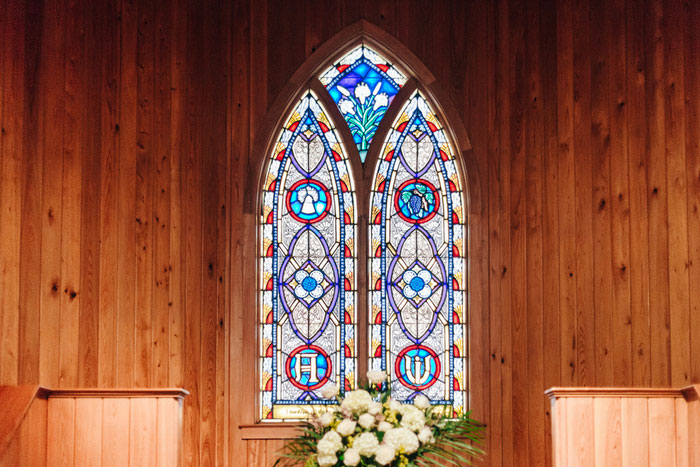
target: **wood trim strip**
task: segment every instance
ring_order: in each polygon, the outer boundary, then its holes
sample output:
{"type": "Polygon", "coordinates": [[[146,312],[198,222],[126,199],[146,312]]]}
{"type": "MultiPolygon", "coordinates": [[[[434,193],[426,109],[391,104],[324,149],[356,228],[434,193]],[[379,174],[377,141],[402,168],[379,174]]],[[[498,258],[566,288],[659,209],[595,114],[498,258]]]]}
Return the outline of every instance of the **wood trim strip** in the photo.
{"type": "Polygon", "coordinates": [[[568,388],[558,387],[554,387],[545,391],[545,395],[553,399],[564,397],[645,397],[649,398],[662,397],[684,397],[685,389],[661,388],[621,388],[617,387],[601,388],[577,387],[568,388]]]}
{"type": "Polygon", "coordinates": [[[700,399],[700,384],[694,384],[696,385],[691,385],[680,389],[681,392],[686,401],[691,401],[700,399]]]}
{"type": "Polygon", "coordinates": [[[110,389],[73,389],[69,388],[65,389],[48,390],[48,398],[81,398],[90,397],[111,398],[115,397],[124,398],[141,398],[145,397],[166,398],[173,398],[182,399],[191,393],[187,390],[180,388],[148,389],[128,389],[124,388],[110,389]]]}
{"type": "Polygon", "coordinates": [[[240,425],[239,427],[241,431],[241,438],[245,440],[268,440],[272,439],[279,440],[293,439],[299,436],[302,425],[298,423],[283,423],[264,423],[240,425]]]}

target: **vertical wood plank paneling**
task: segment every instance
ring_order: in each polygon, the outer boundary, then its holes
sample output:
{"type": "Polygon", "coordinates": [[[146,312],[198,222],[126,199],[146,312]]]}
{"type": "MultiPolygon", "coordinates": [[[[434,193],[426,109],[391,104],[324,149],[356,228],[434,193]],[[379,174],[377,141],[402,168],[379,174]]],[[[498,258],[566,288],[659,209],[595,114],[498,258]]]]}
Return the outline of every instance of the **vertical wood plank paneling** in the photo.
{"type": "Polygon", "coordinates": [[[101,465],[103,457],[102,453],[103,433],[102,435],[103,419],[103,400],[100,398],[75,398],[75,432],[74,436],[75,450],[75,467],[89,467],[101,465]]]}
{"type": "Polygon", "coordinates": [[[86,64],[85,45],[86,3],[81,0],[69,0],[67,4],[65,74],[65,108],[62,185],[62,204],[61,273],[60,327],[59,387],[77,386],[79,371],[79,323],[81,297],[80,290],[81,266],[81,244],[82,184],[83,162],[86,152],[85,143],[87,135],[87,126],[81,123],[87,109],[86,86],[86,64]]]}
{"type": "Polygon", "coordinates": [[[69,466],[74,465],[75,453],[74,449],[75,423],[75,400],[71,398],[57,398],[49,400],[48,404],[47,427],[50,427],[47,434],[47,457],[49,465],[54,465],[69,466]]]}
{"type": "MultiPolygon", "coordinates": [[[[36,324],[40,321],[41,272],[41,226],[42,222],[41,201],[37,187],[42,187],[43,153],[39,137],[40,113],[44,104],[40,87],[41,40],[42,28],[25,28],[25,42],[24,93],[27,97],[24,101],[24,120],[22,164],[23,168],[21,202],[20,259],[18,326],[18,375],[17,380],[19,384],[30,384],[39,381],[39,328],[36,324]]],[[[28,3],[25,17],[28,24],[43,24],[43,5],[36,3],[28,3]]]]}
{"type": "Polygon", "coordinates": [[[168,3],[172,6],[173,33],[172,37],[173,51],[171,62],[172,83],[171,88],[171,126],[170,130],[171,148],[170,183],[171,182],[169,239],[170,243],[169,316],[169,387],[184,387],[184,309],[183,238],[182,219],[184,214],[182,209],[183,189],[182,165],[187,146],[187,85],[186,81],[187,63],[187,13],[180,0],[168,3]]]}
{"type": "Polygon", "coordinates": [[[112,387],[116,385],[118,355],[117,340],[117,311],[119,302],[117,286],[119,257],[118,252],[118,230],[119,226],[118,209],[119,176],[118,171],[119,137],[119,72],[120,34],[119,25],[114,19],[119,13],[119,0],[110,0],[105,5],[105,11],[99,24],[102,35],[99,40],[102,45],[100,64],[102,73],[101,80],[101,126],[100,153],[99,238],[100,243],[99,266],[99,299],[97,353],[97,386],[102,387],[112,387]]]}
{"type": "Polygon", "coordinates": [[[564,1],[557,4],[557,112],[559,191],[558,195],[559,205],[559,240],[560,336],[560,354],[561,384],[567,386],[577,385],[576,314],[576,235],[574,163],[573,72],[573,23],[572,1],[564,1]]]}
{"type": "MultiPolygon", "coordinates": [[[[700,235],[696,234],[700,231],[700,37],[697,26],[700,22],[700,3],[690,1],[687,5],[685,20],[685,89],[686,161],[688,225],[689,256],[688,260],[690,291],[690,324],[689,329],[691,337],[700,335],[700,288],[692,285],[700,283],[700,235]]],[[[700,339],[691,338],[690,348],[691,381],[695,382],[700,381],[700,339]]]]}
{"type": "MultiPolygon", "coordinates": [[[[250,120],[251,84],[249,78],[249,68],[256,66],[251,63],[251,38],[253,31],[250,26],[252,2],[237,2],[233,4],[232,21],[232,84],[230,104],[231,108],[231,118],[229,126],[230,156],[231,170],[229,198],[231,221],[238,225],[243,215],[243,203],[245,195],[245,181],[234,174],[243,173],[249,162],[249,139],[245,135],[250,135],[250,120]],[[233,134],[239,134],[245,136],[236,138],[233,134]]],[[[245,457],[246,450],[249,443],[241,439],[241,431],[235,427],[244,417],[245,402],[255,400],[255,396],[247,393],[246,388],[255,388],[256,384],[241,385],[241,381],[245,380],[245,360],[241,357],[245,337],[243,296],[244,284],[239,278],[243,276],[245,260],[241,229],[232,229],[230,250],[231,260],[230,274],[225,284],[228,288],[230,296],[228,350],[228,387],[227,398],[229,405],[226,421],[230,427],[228,463],[233,466],[240,459],[245,457]]],[[[254,414],[254,410],[249,409],[249,416],[254,414]]],[[[256,348],[249,355],[258,353],[256,348]]]]}
{"type": "Polygon", "coordinates": [[[204,56],[198,47],[202,46],[204,26],[203,9],[196,5],[188,5],[187,35],[188,39],[187,58],[187,101],[185,110],[187,114],[187,136],[186,147],[183,157],[183,226],[184,320],[184,379],[187,383],[190,395],[185,402],[185,440],[184,444],[185,466],[198,465],[201,451],[200,441],[201,428],[200,421],[202,389],[201,384],[202,296],[203,265],[202,260],[202,228],[203,224],[202,211],[202,173],[205,138],[202,119],[204,106],[202,102],[204,97],[202,78],[199,73],[204,67],[204,56]]]}
{"type": "Polygon", "coordinates": [[[44,106],[40,118],[40,135],[43,161],[43,184],[41,188],[42,203],[41,260],[41,308],[39,330],[39,382],[48,386],[57,386],[59,382],[59,367],[60,345],[59,331],[61,288],[62,197],[63,145],[63,131],[65,107],[64,83],[65,79],[65,34],[66,10],[63,2],[55,2],[47,6],[44,17],[45,36],[54,38],[49,41],[42,41],[42,62],[47,65],[40,71],[44,106]]]}
{"type": "Polygon", "coordinates": [[[27,413],[18,433],[20,445],[20,459],[27,465],[34,467],[42,467],[47,465],[47,429],[48,401],[44,398],[36,398],[32,403],[27,413]]]}
{"type": "Polygon", "coordinates": [[[102,467],[121,467],[129,465],[130,440],[130,434],[129,430],[124,428],[130,426],[130,403],[129,399],[123,398],[104,398],[102,410],[102,440],[101,444],[102,458],[102,467]]]}
{"type": "Polygon", "coordinates": [[[153,255],[153,356],[151,364],[152,384],[156,387],[167,387],[169,379],[169,339],[170,335],[169,318],[169,298],[172,269],[170,262],[170,232],[171,178],[172,151],[171,118],[172,109],[171,102],[173,85],[171,65],[173,54],[172,2],[158,1],[155,6],[155,53],[154,126],[154,170],[153,255]]]}
{"type": "Polygon", "coordinates": [[[119,121],[118,125],[119,139],[118,173],[118,259],[117,294],[118,298],[117,319],[117,343],[118,347],[116,383],[118,387],[132,387],[134,383],[135,335],[135,254],[135,211],[136,167],[137,84],[138,11],[132,0],[121,0],[120,59],[119,72],[119,121]]]}
{"type": "MultiPolygon", "coordinates": [[[[221,105],[223,101],[221,94],[225,95],[225,88],[218,86],[222,75],[218,70],[223,58],[219,54],[218,44],[222,41],[220,27],[219,14],[216,10],[217,1],[205,5],[204,28],[208,33],[203,47],[207,52],[204,56],[204,92],[202,98],[204,102],[202,117],[203,129],[209,129],[211,135],[202,140],[202,192],[200,209],[202,218],[202,246],[201,251],[202,271],[201,338],[200,365],[201,369],[200,376],[201,405],[200,412],[200,465],[216,465],[216,409],[217,395],[216,391],[217,333],[219,326],[217,318],[217,277],[220,265],[217,260],[217,219],[220,208],[220,201],[218,197],[218,177],[226,179],[225,174],[219,173],[218,156],[224,149],[222,138],[218,133],[221,105]]],[[[226,295],[222,292],[222,299],[226,295]]]]}
{"type": "Polygon", "coordinates": [[[612,234],[611,256],[612,278],[612,345],[613,379],[612,384],[620,386],[632,386],[632,341],[630,247],[630,198],[629,175],[627,146],[628,142],[628,103],[626,75],[627,69],[626,45],[625,0],[611,0],[607,23],[610,91],[609,97],[610,127],[610,194],[612,234]]]}
{"type": "Polygon", "coordinates": [[[527,363],[528,449],[528,466],[544,465],[545,433],[545,400],[541,389],[544,385],[543,270],[543,167],[544,137],[541,80],[541,65],[539,60],[540,34],[539,1],[526,2],[525,58],[527,57],[525,68],[525,111],[524,115],[525,147],[526,236],[527,318],[527,343],[525,354],[527,363]]]}
{"type": "Polygon", "coordinates": [[[160,398],[156,400],[157,408],[157,418],[156,422],[157,426],[156,438],[156,462],[154,465],[161,467],[168,467],[177,466],[178,458],[178,450],[172,448],[178,445],[178,422],[177,418],[179,401],[175,399],[160,398]]]}
{"type": "Polygon", "coordinates": [[[644,29],[645,37],[645,55],[648,74],[646,82],[649,148],[648,178],[649,242],[649,283],[654,285],[649,295],[650,322],[651,382],[652,386],[670,386],[670,335],[669,292],[668,221],[666,169],[664,106],[664,47],[661,39],[664,29],[664,4],[651,1],[646,9],[644,29]]]}
{"type": "Polygon", "coordinates": [[[632,324],[632,370],[633,386],[651,386],[650,314],[649,235],[649,220],[647,186],[647,177],[649,161],[647,142],[646,120],[636,117],[640,115],[647,115],[647,106],[645,89],[647,77],[644,49],[644,11],[628,3],[627,14],[627,63],[628,105],[630,118],[628,122],[628,144],[627,151],[629,163],[630,198],[630,275],[631,291],[630,312],[632,324]]]}
{"type": "Polygon", "coordinates": [[[133,398],[129,400],[130,404],[129,445],[129,465],[134,466],[156,465],[157,413],[158,406],[156,398],[133,398]]]}
{"type": "Polygon", "coordinates": [[[153,332],[153,226],[154,222],[153,201],[154,179],[153,171],[154,161],[154,67],[155,30],[154,25],[154,1],[143,1],[138,4],[138,34],[136,63],[137,69],[136,155],[136,201],[135,208],[136,296],[134,362],[134,386],[139,387],[150,387],[152,379],[151,369],[153,332]]]}
{"type": "Polygon", "coordinates": [[[649,453],[648,444],[639,445],[635,440],[648,439],[650,427],[649,427],[647,398],[640,397],[638,398],[623,398],[621,402],[622,455],[622,467],[630,467],[644,465],[649,465],[649,453]]]}
{"type": "Polygon", "coordinates": [[[4,25],[2,65],[4,70],[1,91],[2,112],[0,118],[0,194],[0,248],[0,305],[2,309],[0,316],[0,383],[8,385],[18,384],[19,318],[20,239],[21,226],[22,160],[23,148],[22,144],[23,126],[22,111],[24,107],[24,27],[25,18],[24,5],[18,5],[17,8],[7,8],[3,20],[4,25]]]}
{"type": "Polygon", "coordinates": [[[97,17],[101,7],[89,1],[85,6],[84,44],[85,66],[83,74],[85,101],[84,113],[86,134],[82,142],[84,146],[84,153],[81,178],[80,267],[80,281],[79,285],[80,301],[78,350],[78,385],[84,387],[96,387],[98,380],[99,297],[100,247],[100,204],[96,201],[100,199],[101,185],[101,162],[99,156],[101,145],[101,101],[103,80],[101,67],[95,67],[104,52],[101,48],[103,43],[100,39],[101,28],[97,21],[89,21],[89,18],[97,17]],[[89,70],[96,68],[95,77],[89,70]]]}
{"type": "Polygon", "coordinates": [[[590,209],[593,213],[593,307],[594,315],[595,377],[594,381],[597,386],[611,386],[613,381],[612,289],[613,291],[611,262],[612,254],[610,174],[610,120],[609,103],[610,87],[609,78],[608,37],[606,25],[609,20],[603,0],[590,0],[590,23],[599,26],[590,28],[591,80],[591,120],[592,202],[590,209]]]}
{"type": "MultiPolygon", "coordinates": [[[[668,208],[668,234],[669,276],[667,280],[669,284],[670,346],[670,384],[680,388],[690,383],[690,328],[689,301],[687,196],[684,104],[685,88],[683,64],[684,60],[683,33],[672,36],[665,35],[664,40],[664,81],[665,125],[666,142],[665,149],[667,166],[668,208]]],[[[684,3],[677,0],[668,0],[667,5],[666,24],[675,25],[684,25],[684,3]]]]}
{"type": "Polygon", "coordinates": [[[574,181],[575,191],[576,290],[576,368],[578,384],[584,386],[595,386],[595,321],[593,271],[593,245],[589,240],[593,238],[592,201],[591,93],[590,20],[590,6],[587,0],[574,2],[573,17],[573,140],[575,155],[574,181]]]}
{"type": "Polygon", "coordinates": [[[570,467],[575,467],[579,466],[583,467],[593,465],[595,457],[595,448],[591,440],[594,439],[594,406],[592,398],[572,398],[567,401],[566,418],[566,425],[567,437],[566,435],[567,450],[566,465],[570,467]]]}
{"type": "Polygon", "coordinates": [[[622,459],[622,449],[621,442],[622,438],[621,425],[621,398],[617,397],[599,397],[593,399],[593,412],[594,428],[592,444],[594,448],[595,454],[594,462],[596,467],[616,467],[621,465],[622,459]]]}
{"type": "Polygon", "coordinates": [[[561,401],[552,401],[552,407],[554,424],[553,431],[553,444],[554,454],[553,458],[555,467],[563,467],[567,466],[568,452],[567,435],[567,406],[561,401]]]}
{"type": "Polygon", "coordinates": [[[676,438],[675,405],[672,398],[648,398],[649,447],[649,465],[653,466],[670,465],[676,466],[675,438],[676,438]]]}
{"type": "Polygon", "coordinates": [[[676,398],[674,401],[675,427],[675,438],[674,443],[676,447],[676,467],[689,467],[689,448],[691,441],[688,420],[689,404],[684,398],[676,398]]]}

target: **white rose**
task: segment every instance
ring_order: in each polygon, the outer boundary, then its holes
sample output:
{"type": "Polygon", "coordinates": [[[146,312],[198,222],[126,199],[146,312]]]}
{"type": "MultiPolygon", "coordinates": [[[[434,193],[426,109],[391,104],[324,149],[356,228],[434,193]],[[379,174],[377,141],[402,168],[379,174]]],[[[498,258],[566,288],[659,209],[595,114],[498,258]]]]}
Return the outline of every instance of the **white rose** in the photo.
{"type": "Polygon", "coordinates": [[[344,454],[344,465],[348,466],[353,467],[359,464],[360,460],[360,454],[356,449],[352,448],[348,448],[344,454]]]}
{"type": "Polygon", "coordinates": [[[378,446],[376,451],[375,458],[376,462],[382,465],[386,465],[393,461],[395,457],[396,451],[392,446],[386,444],[382,444],[378,446]]]}
{"type": "Polygon", "coordinates": [[[322,397],[326,399],[331,399],[335,397],[339,394],[339,387],[330,385],[325,387],[322,391],[322,397]]]}
{"type": "Polygon", "coordinates": [[[343,436],[348,436],[354,433],[356,426],[356,422],[350,419],[343,419],[337,427],[336,429],[338,433],[343,436]]]}
{"type": "Polygon", "coordinates": [[[375,416],[381,413],[382,411],[382,406],[381,402],[376,402],[376,401],[371,404],[370,405],[368,409],[368,413],[375,416]]]}
{"type": "Polygon", "coordinates": [[[404,427],[395,428],[385,433],[383,440],[385,443],[391,446],[396,450],[402,450],[406,454],[411,454],[417,450],[419,446],[419,441],[415,433],[404,427]]]}
{"type": "Polygon", "coordinates": [[[324,435],[322,439],[318,442],[317,446],[317,450],[320,455],[327,455],[325,456],[333,455],[339,450],[343,447],[342,439],[339,434],[335,430],[331,430],[324,435]]]}
{"type": "Polygon", "coordinates": [[[371,395],[366,391],[361,389],[353,391],[347,393],[341,405],[341,408],[349,410],[354,413],[361,413],[366,412],[373,401],[371,395]]]}
{"type": "Polygon", "coordinates": [[[386,380],[387,376],[386,372],[382,371],[374,370],[369,370],[367,373],[367,377],[369,382],[373,384],[380,384],[386,380]]]}
{"type": "Polygon", "coordinates": [[[373,425],[375,420],[374,416],[369,413],[365,413],[360,416],[358,420],[359,425],[364,429],[368,429],[373,425]]]}
{"type": "Polygon", "coordinates": [[[317,461],[320,467],[327,467],[335,465],[337,461],[337,457],[334,455],[322,455],[324,456],[319,455],[317,458],[317,461]]]}
{"type": "Polygon", "coordinates": [[[377,428],[377,430],[382,432],[386,432],[390,430],[395,427],[390,423],[385,421],[381,421],[383,422],[380,422],[377,428]]]}
{"type": "Polygon", "coordinates": [[[370,432],[365,432],[357,436],[353,441],[353,448],[357,450],[360,455],[365,456],[370,456],[374,455],[379,444],[378,440],[374,433],[370,432]]]}
{"type": "Polygon", "coordinates": [[[420,442],[424,444],[434,442],[434,438],[432,430],[428,427],[424,427],[418,434],[417,436],[420,442]]]}
{"type": "Polygon", "coordinates": [[[403,413],[400,425],[416,432],[420,431],[424,427],[425,423],[425,417],[423,412],[411,406],[406,406],[403,413]]]}
{"type": "Polygon", "coordinates": [[[402,409],[402,404],[396,400],[394,399],[390,399],[388,404],[390,409],[395,412],[400,412],[402,409]]]}
{"type": "Polygon", "coordinates": [[[427,409],[430,405],[430,401],[425,395],[421,394],[420,394],[419,395],[415,397],[413,402],[415,407],[421,410],[423,410],[427,409]]]}
{"type": "Polygon", "coordinates": [[[317,419],[318,423],[323,427],[327,427],[332,423],[334,416],[332,412],[323,412],[317,419]]]}

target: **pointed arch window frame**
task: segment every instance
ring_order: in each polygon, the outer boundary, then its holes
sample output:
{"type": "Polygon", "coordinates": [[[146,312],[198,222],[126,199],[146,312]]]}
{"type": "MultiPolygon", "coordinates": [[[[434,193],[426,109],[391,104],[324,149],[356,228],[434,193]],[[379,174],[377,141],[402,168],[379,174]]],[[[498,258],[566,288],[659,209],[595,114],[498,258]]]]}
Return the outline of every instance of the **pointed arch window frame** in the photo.
{"type": "Polygon", "coordinates": [[[260,396],[260,300],[261,281],[259,253],[262,223],[260,219],[261,197],[271,153],[279,135],[280,129],[302,96],[311,89],[333,122],[347,152],[347,163],[354,179],[357,212],[356,217],[357,246],[356,251],[356,324],[357,328],[356,339],[357,374],[365,374],[369,363],[369,292],[368,288],[369,212],[374,174],[380,161],[380,154],[392,126],[402,108],[418,90],[431,106],[453,146],[455,164],[463,184],[462,193],[466,219],[465,280],[467,293],[465,298],[464,323],[468,336],[466,385],[468,408],[473,406],[474,388],[470,381],[476,376],[487,374],[481,361],[486,352],[480,351],[477,357],[474,347],[484,349],[488,333],[480,332],[476,347],[471,328],[474,321],[485,323],[485,306],[480,302],[486,294],[482,261],[474,266],[473,247],[481,242],[482,213],[478,167],[466,130],[452,100],[453,94],[445,84],[437,83],[435,77],[409,49],[392,36],[371,23],[362,20],[343,30],[320,46],[292,76],[279,93],[277,98],[269,109],[251,148],[252,169],[258,176],[248,180],[244,194],[244,212],[252,214],[256,236],[248,239],[246,251],[256,252],[250,260],[255,262],[255,273],[247,277],[249,296],[255,304],[246,314],[248,323],[254,323],[255,345],[248,348],[244,355],[247,364],[243,366],[243,373],[250,383],[254,409],[247,407],[243,419],[247,422],[241,425],[243,439],[294,438],[297,423],[277,420],[264,422],[259,418],[260,396]],[[365,44],[395,64],[408,79],[394,97],[375,132],[373,141],[363,164],[348,125],[336,104],[319,78],[324,70],[361,44],[365,44]],[[479,319],[474,320],[473,311],[476,307],[479,319]]]}

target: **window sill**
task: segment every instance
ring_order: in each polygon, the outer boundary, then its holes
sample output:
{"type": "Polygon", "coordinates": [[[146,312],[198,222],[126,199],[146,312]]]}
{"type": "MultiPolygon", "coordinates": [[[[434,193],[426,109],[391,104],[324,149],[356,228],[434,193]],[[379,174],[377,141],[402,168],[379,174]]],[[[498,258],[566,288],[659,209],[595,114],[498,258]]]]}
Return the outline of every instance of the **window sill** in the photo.
{"type": "Polygon", "coordinates": [[[290,422],[270,422],[266,423],[261,423],[245,425],[240,425],[241,435],[242,439],[247,440],[288,439],[294,439],[300,435],[301,424],[290,422]]]}

